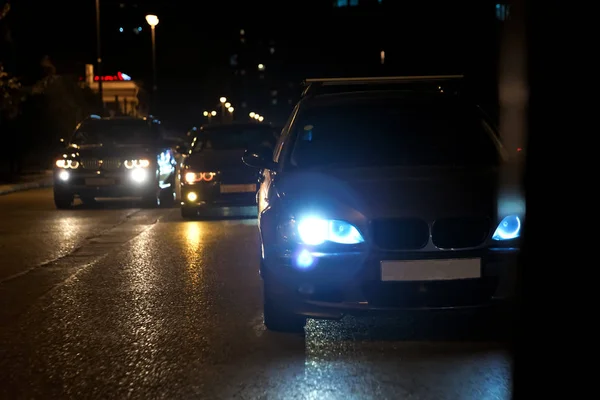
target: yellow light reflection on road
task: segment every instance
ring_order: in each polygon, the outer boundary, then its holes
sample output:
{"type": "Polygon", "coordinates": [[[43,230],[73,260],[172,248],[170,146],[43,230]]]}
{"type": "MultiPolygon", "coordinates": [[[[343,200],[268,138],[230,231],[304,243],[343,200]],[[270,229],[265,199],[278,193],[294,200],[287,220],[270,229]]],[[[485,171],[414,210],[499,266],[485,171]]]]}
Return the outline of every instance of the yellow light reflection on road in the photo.
{"type": "Polygon", "coordinates": [[[131,258],[132,262],[129,266],[130,274],[130,283],[133,290],[139,292],[146,292],[151,290],[157,283],[157,278],[155,268],[153,265],[153,253],[151,233],[150,231],[145,231],[132,242],[131,251],[131,258]]]}
{"type": "Polygon", "coordinates": [[[187,246],[186,253],[191,251],[192,253],[196,253],[200,244],[200,240],[201,230],[198,222],[191,222],[186,224],[185,235],[187,246]]]}
{"type": "Polygon", "coordinates": [[[203,257],[201,249],[203,230],[200,222],[194,222],[192,221],[185,224],[183,231],[185,243],[184,253],[186,258],[188,275],[193,286],[197,285],[201,282],[203,273],[203,264],[202,259],[203,257]]]}
{"type": "Polygon", "coordinates": [[[57,222],[58,228],[57,226],[56,234],[59,243],[61,256],[63,252],[68,252],[72,251],[73,247],[81,240],[81,232],[82,226],[80,218],[67,217],[65,218],[60,218],[57,222]]]}

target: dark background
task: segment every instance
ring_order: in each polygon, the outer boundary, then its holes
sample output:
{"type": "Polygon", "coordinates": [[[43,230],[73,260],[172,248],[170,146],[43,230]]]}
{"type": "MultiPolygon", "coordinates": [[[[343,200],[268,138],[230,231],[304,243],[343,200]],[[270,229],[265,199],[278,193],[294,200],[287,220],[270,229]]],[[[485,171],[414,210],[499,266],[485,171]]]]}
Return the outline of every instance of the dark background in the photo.
{"type": "MultiPolygon", "coordinates": [[[[214,106],[219,96],[227,96],[240,111],[241,102],[275,122],[281,122],[300,92],[299,82],[304,78],[322,76],[463,73],[476,80],[483,103],[494,103],[497,45],[502,22],[496,16],[496,2],[487,0],[454,2],[411,1],[363,0],[355,7],[335,7],[337,1],[274,2],[270,1],[241,2],[237,1],[193,2],[177,0],[153,1],[101,0],[101,15],[104,74],[113,74],[120,70],[151,87],[151,47],[150,30],[144,18],[147,13],[158,14],[157,39],[158,79],[160,115],[183,129],[200,122],[203,110],[214,106]],[[256,66],[260,61],[266,65],[264,78],[260,79],[256,66]],[[278,105],[273,105],[268,97],[276,89],[278,105]],[[233,54],[238,54],[238,66],[231,66],[230,61],[233,54]],[[380,65],[380,50],[386,53],[385,66],[380,65]],[[240,29],[245,31],[245,43],[241,43],[240,29]]],[[[2,57],[10,68],[25,79],[35,79],[42,56],[49,54],[59,73],[83,75],[84,65],[95,61],[95,4],[93,0],[59,2],[13,1],[8,20],[12,33],[12,44],[2,57]]]]}

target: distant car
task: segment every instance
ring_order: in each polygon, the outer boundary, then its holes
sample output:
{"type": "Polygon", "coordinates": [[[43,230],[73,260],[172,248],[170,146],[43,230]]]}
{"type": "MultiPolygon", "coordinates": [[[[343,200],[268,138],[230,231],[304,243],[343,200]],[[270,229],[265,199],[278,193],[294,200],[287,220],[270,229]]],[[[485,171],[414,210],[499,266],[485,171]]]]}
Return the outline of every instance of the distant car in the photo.
{"type": "Polygon", "coordinates": [[[259,173],[246,167],[242,161],[242,157],[248,148],[272,149],[278,136],[278,131],[269,125],[256,123],[246,124],[232,124],[203,126],[197,133],[192,142],[191,152],[185,161],[182,171],[181,188],[181,214],[183,218],[194,218],[201,212],[215,207],[256,205],[256,194],[258,185],[259,173]]]}
{"type": "Polygon", "coordinates": [[[249,151],[243,156],[245,164],[264,171],[258,194],[259,227],[261,247],[260,270],[264,286],[264,322],[268,329],[283,331],[302,330],[307,318],[339,319],[348,314],[365,315],[423,309],[446,309],[507,304],[513,295],[516,260],[525,209],[518,196],[506,201],[498,182],[500,168],[509,160],[494,127],[482,111],[451,89],[458,77],[400,78],[314,80],[294,110],[273,152],[249,151]]]}
{"type": "Polygon", "coordinates": [[[97,198],[136,197],[141,199],[145,207],[166,206],[174,205],[175,183],[178,167],[172,141],[164,136],[158,120],[123,117],[105,118],[93,117],[85,120],[77,126],[72,137],[55,161],[54,172],[54,200],[57,208],[64,209],[71,207],[75,198],[79,197],[84,204],[94,203],[97,198]]]}

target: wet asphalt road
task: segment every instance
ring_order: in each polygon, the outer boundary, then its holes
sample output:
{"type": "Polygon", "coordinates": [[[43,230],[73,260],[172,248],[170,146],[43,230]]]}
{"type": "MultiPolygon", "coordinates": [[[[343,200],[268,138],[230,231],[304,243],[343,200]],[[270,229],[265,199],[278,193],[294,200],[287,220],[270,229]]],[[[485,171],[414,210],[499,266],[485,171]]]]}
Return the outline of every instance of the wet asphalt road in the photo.
{"type": "Polygon", "coordinates": [[[90,398],[311,399],[510,399],[511,359],[503,341],[502,327],[472,313],[447,315],[429,314],[382,320],[309,321],[304,336],[266,332],[261,323],[261,283],[257,274],[258,248],[257,231],[254,219],[237,219],[183,222],[177,209],[139,210],[129,203],[115,203],[104,208],[58,211],[53,208],[51,190],[35,190],[0,197],[0,398],[90,398]]]}

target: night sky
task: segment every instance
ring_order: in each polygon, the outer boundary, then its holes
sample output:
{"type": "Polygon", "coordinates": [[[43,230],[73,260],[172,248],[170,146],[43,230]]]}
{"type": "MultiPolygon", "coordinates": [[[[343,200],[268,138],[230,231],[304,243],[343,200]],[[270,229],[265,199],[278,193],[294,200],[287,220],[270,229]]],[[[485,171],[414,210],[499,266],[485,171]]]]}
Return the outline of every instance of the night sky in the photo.
{"type": "MultiPolygon", "coordinates": [[[[395,8],[388,7],[386,12],[364,10],[360,16],[352,15],[352,10],[333,9],[331,1],[273,2],[269,1],[153,1],[101,0],[103,60],[105,74],[122,71],[150,86],[151,70],[151,48],[150,29],[143,17],[148,13],[158,14],[160,21],[157,31],[158,82],[162,115],[184,126],[193,122],[199,114],[225,92],[232,75],[229,59],[239,44],[239,30],[245,29],[248,41],[259,42],[275,41],[280,68],[275,72],[279,80],[298,82],[307,77],[363,74],[370,70],[380,74],[471,73],[493,75],[497,22],[494,17],[494,2],[486,1],[450,2],[394,2],[395,8]],[[386,49],[386,65],[384,70],[378,63],[380,49],[386,49]],[[134,32],[140,26],[141,32],[134,32]]],[[[50,55],[60,73],[83,75],[83,64],[95,62],[95,0],[71,0],[64,2],[12,1],[11,23],[13,46],[12,62],[19,74],[32,80],[39,72],[39,61],[44,54],[50,55]]]]}

